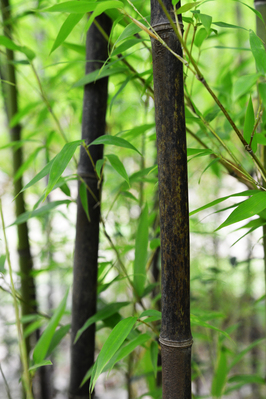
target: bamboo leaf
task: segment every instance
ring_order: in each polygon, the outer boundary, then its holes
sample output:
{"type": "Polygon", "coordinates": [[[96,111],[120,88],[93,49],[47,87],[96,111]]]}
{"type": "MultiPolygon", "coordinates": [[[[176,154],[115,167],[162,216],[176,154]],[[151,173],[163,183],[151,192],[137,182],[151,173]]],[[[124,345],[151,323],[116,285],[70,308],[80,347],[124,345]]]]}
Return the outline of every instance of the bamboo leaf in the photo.
{"type": "Polygon", "coordinates": [[[116,48],[115,49],[112,53],[112,56],[114,56],[124,52],[125,51],[139,43],[143,42],[143,39],[139,39],[135,38],[135,39],[128,40],[126,41],[116,48]]]}
{"type": "Polygon", "coordinates": [[[36,183],[50,173],[51,168],[54,161],[57,156],[56,156],[37,174],[29,183],[25,185],[19,193],[23,192],[24,191],[36,183]]]}
{"type": "Polygon", "coordinates": [[[80,200],[87,217],[88,221],[90,221],[90,218],[88,204],[87,190],[85,182],[81,182],[79,188],[79,192],[80,200]]]}
{"type": "Polygon", "coordinates": [[[38,341],[33,351],[33,359],[36,365],[42,362],[45,358],[49,347],[53,336],[56,329],[64,313],[66,305],[66,303],[68,295],[68,289],[64,297],[54,313],[45,330],[38,341]]]}
{"type": "Polygon", "coordinates": [[[107,10],[111,9],[122,8],[123,8],[123,3],[117,0],[113,1],[109,1],[107,0],[103,2],[98,2],[98,4],[94,11],[91,15],[85,27],[85,31],[89,30],[89,29],[93,22],[95,18],[107,10]]]}
{"type": "Polygon", "coordinates": [[[62,201],[57,201],[51,202],[36,210],[26,212],[19,215],[19,217],[9,226],[17,225],[21,224],[27,221],[31,218],[39,216],[44,215],[48,212],[57,207],[60,205],[65,204],[69,205],[71,202],[71,200],[60,200],[62,201]]]}
{"type": "Polygon", "coordinates": [[[97,160],[95,168],[97,173],[98,177],[101,178],[101,171],[104,164],[105,159],[104,161],[104,159],[100,159],[98,160],[97,160]]]}
{"type": "Polygon", "coordinates": [[[45,147],[41,146],[34,150],[32,154],[28,156],[26,160],[19,168],[14,176],[14,182],[18,180],[30,166],[34,160],[35,160],[38,155],[38,153],[45,147]]]}
{"type": "Polygon", "coordinates": [[[62,326],[57,330],[55,332],[50,343],[49,347],[47,351],[46,357],[48,357],[58,345],[61,341],[66,335],[69,331],[72,325],[68,324],[64,326],[62,326]]]}
{"type": "Polygon", "coordinates": [[[252,343],[248,346],[235,357],[229,366],[229,370],[230,370],[242,359],[244,355],[248,353],[251,349],[260,344],[264,341],[265,341],[265,338],[260,338],[262,339],[258,339],[252,343]]]}
{"type": "Polygon", "coordinates": [[[97,6],[100,2],[92,1],[82,1],[82,0],[78,2],[76,1],[69,1],[60,3],[55,5],[51,7],[40,10],[38,11],[45,12],[59,12],[76,13],[78,14],[83,13],[83,14],[94,11],[97,6]]]}
{"type": "Polygon", "coordinates": [[[9,126],[11,127],[11,128],[15,126],[20,122],[23,117],[27,115],[30,111],[35,110],[38,105],[42,104],[39,100],[38,102],[34,102],[30,103],[25,107],[21,109],[11,118],[9,126]]]}
{"type": "Polygon", "coordinates": [[[229,216],[224,223],[221,224],[216,230],[216,231],[224,227],[228,226],[246,219],[251,217],[259,213],[265,209],[266,207],[266,193],[264,192],[258,192],[240,204],[229,216]]]}
{"type": "Polygon", "coordinates": [[[160,247],[160,245],[161,243],[159,238],[154,238],[156,239],[152,239],[150,242],[150,249],[153,250],[159,247],[160,247]]]}
{"type": "Polygon", "coordinates": [[[45,194],[46,198],[51,191],[61,176],[68,164],[72,158],[78,146],[82,144],[83,142],[82,140],[78,140],[76,141],[67,143],[54,159],[54,161],[52,164],[49,176],[49,179],[45,194]]]}
{"type": "Polygon", "coordinates": [[[107,154],[109,155],[105,155],[105,156],[109,161],[112,166],[118,173],[121,176],[125,179],[129,186],[130,186],[129,182],[129,178],[127,173],[123,164],[116,155],[112,154],[107,154]]]}
{"type": "Polygon", "coordinates": [[[20,52],[26,55],[26,56],[29,60],[33,60],[35,58],[35,54],[32,50],[25,46],[19,46],[15,44],[12,40],[5,36],[0,35],[0,45],[2,45],[7,48],[11,50],[20,52]]]}
{"type": "Polygon", "coordinates": [[[124,139],[116,136],[107,135],[103,135],[95,140],[91,143],[90,142],[89,146],[93,145],[97,145],[101,144],[106,145],[112,145],[124,148],[127,148],[135,151],[141,155],[141,154],[131,143],[124,139]]]}
{"type": "Polygon", "coordinates": [[[254,86],[258,79],[261,75],[261,73],[256,73],[258,74],[245,75],[236,80],[235,84],[233,86],[233,94],[232,92],[233,100],[235,101],[240,97],[247,93],[249,93],[252,87],[253,86],[254,86]]]}
{"type": "Polygon", "coordinates": [[[247,29],[243,27],[237,25],[229,24],[224,22],[218,21],[220,22],[216,21],[218,22],[213,22],[212,24],[220,27],[227,28],[239,29],[243,29],[243,30],[247,31],[247,29]]]}
{"type": "Polygon", "coordinates": [[[138,199],[131,193],[127,191],[122,191],[121,194],[122,195],[125,197],[126,197],[137,202],[138,202],[138,199]]]}
{"type": "Polygon", "coordinates": [[[109,68],[107,64],[107,66],[100,69],[87,74],[78,81],[73,85],[73,88],[83,86],[87,84],[91,83],[108,76],[115,75],[121,73],[125,73],[128,69],[124,67],[117,67],[109,68]]]}
{"type": "Polygon", "coordinates": [[[76,335],[74,343],[78,342],[77,341],[85,330],[90,326],[96,322],[101,321],[113,315],[119,311],[122,308],[130,304],[129,302],[117,302],[115,303],[109,304],[99,311],[93,316],[88,319],[82,327],[78,331],[76,335]]]}
{"type": "Polygon", "coordinates": [[[231,339],[227,332],[220,329],[214,326],[209,324],[199,317],[192,314],[190,316],[191,321],[191,325],[200,326],[207,328],[212,329],[220,333],[226,337],[231,340],[231,339]]]}
{"type": "Polygon", "coordinates": [[[0,273],[3,274],[6,272],[5,266],[6,256],[7,255],[1,255],[0,258],[0,273]]]}
{"type": "Polygon", "coordinates": [[[223,346],[219,351],[218,362],[212,383],[212,396],[215,398],[219,398],[222,396],[224,388],[226,383],[228,370],[227,369],[227,352],[226,350],[223,346]]]}
{"type": "Polygon", "coordinates": [[[139,318],[141,318],[145,316],[154,316],[159,318],[157,319],[161,319],[162,314],[161,313],[161,312],[157,310],[152,309],[150,310],[146,310],[140,314],[139,318]]]}
{"type": "MultiPolygon", "coordinates": [[[[252,101],[250,95],[250,97],[248,105],[246,112],[244,126],[243,135],[245,140],[249,143],[251,138],[251,133],[252,133],[255,122],[255,118],[254,113],[252,101]]],[[[253,152],[254,150],[252,146],[253,152]]]]}
{"type": "Polygon", "coordinates": [[[232,1],[236,1],[247,7],[259,17],[264,24],[264,22],[263,18],[260,12],[254,8],[243,2],[239,0],[234,0],[232,1]]]}
{"type": "Polygon", "coordinates": [[[143,293],[145,285],[146,277],[146,264],[147,260],[148,238],[148,232],[149,228],[148,221],[148,208],[147,203],[143,210],[140,218],[138,227],[136,235],[135,246],[135,257],[133,269],[134,273],[134,277],[133,281],[134,283],[134,287],[138,295],[141,297],[143,293]]]}
{"type": "Polygon", "coordinates": [[[141,31],[141,28],[137,26],[134,22],[133,22],[128,25],[127,25],[121,34],[118,38],[115,44],[116,45],[123,40],[128,38],[128,37],[132,36],[141,31]]]}
{"type": "Polygon", "coordinates": [[[103,370],[105,366],[116,352],[121,346],[129,334],[137,320],[137,317],[128,317],[128,318],[121,320],[114,328],[105,342],[102,348],[94,365],[91,379],[90,388],[90,392],[92,392],[94,388],[96,382],[98,378],[103,370]]]}
{"type": "Polygon", "coordinates": [[[140,135],[153,128],[155,128],[155,123],[150,123],[152,124],[144,124],[129,130],[122,134],[123,137],[126,138],[135,138],[140,135]]]}
{"type": "Polygon", "coordinates": [[[260,38],[251,30],[250,29],[249,34],[250,45],[256,64],[257,70],[263,74],[266,74],[266,54],[264,46],[260,38]]]}
{"type": "MultiPolygon", "coordinates": [[[[201,1],[194,2],[192,3],[188,3],[184,5],[177,9],[177,14],[181,14],[186,12],[197,6],[203,2],[203,0],[201,1]]],[[[172,0],[172,4],[175,5],[177,4],[179,0],[172,0]]]]}
{"type": "Polygon", "coordinates": [[[207,34],[209,35],[211,30],[212,18],[211,16],[204,14],[200,14],[202,13],[198,14],[199,18],[203,25],[206,30],[207,34]]]}
{"type": "Polygon", "coordinates": [[[36,369],[40,367],[49,365],[53,365],[51,361],[49,360],[43,360],[42,362],[35,364],[28,369],[30,371],[36,370],[36,369]]]}
{"type": "Polygon", "coordinates": [[[192,211],[189,215],[191,216],[201,211],[211,207],[217,204],[230,198],[230,197],[245,196],[250,196],[258,193],[258,191],[256,190],[248,190],[243,192],[237,193],[227,196],[217,199],[197,209],[192,211]]]}
{"type": "Polygon", "coordinates": [[[207,29],[201,28],[197,33],[195,38],[194,43],[199,49],[206,38],[207,38],[208,34],[206,30],[207,29]]]}
{"type": "Polygon", "coordinates": [[[152,365],[155,377],[156,379],[157,373],[158,354],[159,352],[158,345],[157,341],[152,341],[151,345],[150,346],[150,353],[152,365]]]}
{"type": "Polygon", "coordinates": [[[62,26],[61,27],[50,52],[50,54],[60,46],[65,40],[69,35],[74,28],[82,18],[84,14],[70,14],[66,19],[62,26]]]}

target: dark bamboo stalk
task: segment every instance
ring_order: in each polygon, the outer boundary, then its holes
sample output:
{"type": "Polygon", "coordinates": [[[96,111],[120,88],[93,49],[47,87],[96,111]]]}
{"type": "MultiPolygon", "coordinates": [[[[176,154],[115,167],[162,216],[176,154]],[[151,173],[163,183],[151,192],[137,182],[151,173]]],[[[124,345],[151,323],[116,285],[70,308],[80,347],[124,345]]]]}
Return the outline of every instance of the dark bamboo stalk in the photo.
{"type": "MultiPolygon", "coordinates": [[[[168,50],[157,41],[152,38],[152,49],[154,81],[155,112],[158,156],[159,198],[161,234],[162,294],[162,325],[160,337],[162,352],[162,364],[163,398],[191,398],[191,354],[192,338],[190,328],[190,302],[189,239],[188,196],[186,136],[184,104],[183,81],[183,65],[168,50]]],[[[161,8],[156,0],[151,0],[151,24],[156,31],[175,52],[182,56],[181,46],[161,8]]],[[[164,4],[170,14],[173,15],[173,8],[171,0],[164,0],[164,4]]]]}
{"type": "MultiPolygon", "coordinates": [[[[22,315],[27,315],[36,311],[36,297],[34,281],[32,275],[33,264],[29,241],[28,227],[26,222],[17,226],[18,240],[18,250],[21,279],[21,295],[23,299],[21,303],[22,315]]],[[[14,65],[14,53],[11,49],[6,49],[6,63],[1,71],[1,74],[7,83],[2,83],[3,87],[4,99],[8,123],[9,125],[12,118],[18,111],[18,92],[16,78],[16,73],[14,65]]],[[[12,21],[11,8],[9,0],[1,0],[1,7],[4,35],[9,38],[12,38],[12,21]]],[[[13,173],[16,173],[23,163],[23,159],[22,146],[17,149],[13,146],[13,173]]],[[[22,192],[15,200],[15,210],[17,218],[25,212],[24,194],[22,192]]],[[[14,142],[21,140],[21,125],[18,124],[13,127],[9,128],[11,141],[14,142]]],[[[23,186],[22,177],[14,182],[14,195],[17,195],[21,190],[23,186]]],[[[26,342],[27,355],[29,355],[30,349],[30,337],[27,337],[26,342]]],[[[26,325],[22,327],[25,329],[26,325]]]]}
{"type": "MultiPolygon", "coordinates": [[[[100,201],[96,205],[95,197],[100,200],[100,188],[91,162],[83,147],[81,147],[78,174],[90,188],[95,198],[87,191],[90,221],[88,221],[79,197],[77,201],[77,216],[74,267],[73,295],[72,304],[72,333],[71,356],[71,369],[69,398],[89,398],[89,381],[80,388],[81,382],[89,368],[94,364],[95,335],[95,324],[86,330],[74,345],[74,340],[77,332],[90,317],[96,313],[98,251],[99,237],[100,201]]],[[[84,89],[84,94],[82,128],[82,138],[88,144],[105,133],[105,124],[108,90],[108,78],[104,78],[93,83],[86,85],[84,89]]],[[[106,60],[108,56],[108,43],[94,23],[88,31],[86,45],[86,60],[106,60]]],[[[96,20],[109,36],[111,28],[111,20],[104,14],[96,20]]],[[[92,146],[90,150],[94,163],[103,157],[103,146],[92,146]]],[[[86,74],[100,68],[103,64],[99,62],[86,62],[86,74]]]]}

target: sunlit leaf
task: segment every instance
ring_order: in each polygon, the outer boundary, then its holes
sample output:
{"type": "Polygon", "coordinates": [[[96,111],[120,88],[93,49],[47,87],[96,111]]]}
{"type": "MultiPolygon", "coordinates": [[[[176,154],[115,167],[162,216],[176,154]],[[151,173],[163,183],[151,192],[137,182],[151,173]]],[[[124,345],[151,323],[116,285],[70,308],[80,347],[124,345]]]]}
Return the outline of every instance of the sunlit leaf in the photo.
{"type": "Polygon", "coordinates": [[[98,2],[98,5],[90,16],[88,21],[85,27],[85,31],[89,30],[89,29],[93,22],[96,17],[100,15],[107,10],[117,8],[123,8],[123,3],[117,0],[114,1],[106,0],[103,2],[98,2]]]}
{"type": "Polygon", "coordinates": [[[47,326],[37,343],[34,348],[33,353],[33,359],[35,364],[38,364],[42,362],[45,358],[49,347],[53,336],[56,329],[64,313],[66,305],[66,303],[68,295],[68,289],[64,297],[54,313],[47,326]]]}
{"type": "Polygon", "coordinates": [[[130,149],[135,151],[141,155],[141,154],[131,143],[124,139],[116,136],[107,135],[103,135],[92,142],[89,146],[93,145],[97,145],[101,144],[106,145],[112,145],[116,146],[130,149]]]}
{"type": "Polygon", "coordinates": [[[80,200],[87,217],[88,221],[90,221],[90,218],[88,204],[87,190],[85,182],[81,182],[79,188],[79,192],[80,200]]]}
{"type": "Polygon", "coordinates": [[[129,334],[137,320],[137,317],[129,317],[122,320],[117,324],[108,337],[103,346],[99,354],[93,369],[90,386],[90,392],[92,392],[94,388],[96,382],[98,378],[103,370],[105,366],[116,352],[121,346],[129,334]]]}
{"type": "Polygon", "coordinates": [[[62,326],[57,330],[55,332],[50,343],[46,356],[48,357],[58,345],[61,341],[67,334],[70,331],[71,325],[69,324],[62,326]]]}
{"type": "MultiPolygon", "coordinates": [[[[177,14],[181,14],[186,12],[197,6],[202,3],[202,2],[204,0],[200,1],[189,3],[186,4],[177,9],[177,14]]],[[[172,0],[172,4],[175,5],[177,4],[179,0],[172,0]]]]}
{"type": "Polygon", "coordinates": [[[76,26],[83,16],[83,14],[70,14],[65,21],[61,27],[57,36],[55,40],[52,48],[50,52],[50,54],[60,46],[69,35],[75,26],[76,26]]]}
{"type": "Polygon", "coordinates": [[[72,1],[62,2],[51,7],[44,9],[38,11],[45,12],[60,12],[75,13],[79,14],[81,13],[85,14],[86,13],[91,12],[96,8],[99,3],[95,1],[85,1],[79,0],[81,1],[72,1]]]}
{"type": "Polygon", "coordinates": [[[151,345],[150,346],[150,352],[152,365],[155,377],[157,376],[157,371],[158,353],[159,353],[158,344],[156,341],[152,341],[151,345]]]}
{"type": "Polygon", "coordinates": [[[129,185],[129,178],[127,173],[123,164],[116,155],[112,154],[106,154],[105,156],[109,161],[113,168],[117,171],[119,175],[123,177],[128,183],[129,185]]]}
{"type": "MultiPolygon", "coordinates": [[[[244,138],[249,145],[251,137],[255,122],[255,118],[253,106],[252,102],[251,97],[250,97],[248,105],[246,112],[245,119],[243,134],[244,138]]],[[[256,151],[256,141],[255,143],[253,138],[252,144],[252,148],[255,153],[256,151]]]]}
{"type": "Polygon", "coordinates": [[[213,397],[215,398],[219,398],[222,396],[224,387],[226,383],[228,371],[227,368],[227,353],[226,348],[222,347],[219,350],[217,366],[215,370],[214,377],[212,383],[212,388],[211,392],[213,397]]]}
{"type": "Polygon", "coordinates": [[[264,46],[260,38],[251,30],[249,32],[250,45],[256,64],[257,70],[263,74],[266,74],[266,54],[264,46]]]}

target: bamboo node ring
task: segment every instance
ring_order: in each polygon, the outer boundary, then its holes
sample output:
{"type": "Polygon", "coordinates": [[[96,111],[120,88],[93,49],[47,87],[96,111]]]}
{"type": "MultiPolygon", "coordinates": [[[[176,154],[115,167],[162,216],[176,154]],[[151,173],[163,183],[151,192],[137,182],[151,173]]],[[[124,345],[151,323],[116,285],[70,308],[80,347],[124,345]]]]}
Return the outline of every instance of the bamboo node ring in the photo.
{"type": "Polygon", "coordinates": [[[193,343],[193,339],[192,338],[184,341],[174,341],[163,338],[160,337],[159,340],[160,343],[166,346],[171,347],[182,348],[191,347],[193,343]]]}

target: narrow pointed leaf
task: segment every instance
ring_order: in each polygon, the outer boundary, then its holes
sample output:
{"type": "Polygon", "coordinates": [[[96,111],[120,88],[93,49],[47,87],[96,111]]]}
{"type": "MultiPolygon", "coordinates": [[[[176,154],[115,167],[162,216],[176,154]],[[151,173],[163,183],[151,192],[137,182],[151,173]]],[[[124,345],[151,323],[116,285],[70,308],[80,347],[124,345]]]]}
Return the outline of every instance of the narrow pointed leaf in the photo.
{"type": "Polygon", "coordinates": [[[252,343],[248,346],[235,357],[231,363],[229,367],[229,371],[233,367],[242,359],[244,355],[248,353],[251,349],[260,344],[264,341],[266,340],[265,338],[260,338],[262,339],[258,339],[252,343]]]}
{"type": "Polygon", "coordinates": [[[121,73],[125,73],[128,69],[124,67],[115,67],[109,68],[108,64],[107,66],[102,68],[98,70],[96,70],[84,76],[73,85],[73,88],[83,86],[89,83],[95,82],[99,79],[109,76],[114,75],[121,73]]]}
{"type": "Polygon", "coordinates": [[[103,135],[92,142],[89,146],[93,145],[97,145],[101,144],[106,145],[112,145],[116,146],[130,149],[135,151],[141,155],[141,153],[130,143],[126,140],[122,138],[120,138],[116,136],[107,135],[103,135]]]}
{"type": "Polygon", "coordinates": [[[51,191],[61,176],[68,164],[72,158],[78,146],[82,144],[83,140],[78,140],[73,142],[67,143],[54,159],[50,172],[48,184],[45,195],[47,196],[51,191]]]}
{"type": "Polygon", "coordinates": [[[99,3],[98,4],[94,11],[91,15],[85,27],[85,31],[87,31],[89,29],[93,22],[96,17],[100,15],[107,10],[117,8],[123,8],[123,3],[117,0],[113,1],[110,1],[106,0],[106,1],[99,3]]]}
{"type": "Polygon", "coordinates": [[[68,324],[64,326],[62,326],[57,330],[55,332],[50,343],[46,356],[48,357],[58,345],[65,336],[66,336],[69,331],[72,325],[68,324]]]}
{"type": "Polygon", "coordinates": [[[90,217],[89,213],[88,204],[87,190],[86,185],[84,182],[81,182],[79,189],[79,194],[81,202],[82,205],[87,217],[88,221],[90,221],[90,217]]]}
{"type": "Polygon", "coordinates": [[[31,154],[27,157],[25,162],[21,165],[14,176],[14,181],[17,181],[24,173],[30,166],[36,158],[37,157],[39,152],[45,147],[41,146],[34,150],[32,154],[31,154]]]}
{"type": "Polygon", "coordinates": [[[250,45],[256,64],[257,70],[262,73],[266,75],[266,54],[264,46],[260,38],[251,30],[249,32],[250,45]]]}
{"type": "Polygon", "coordinates": [[[251,197],[240,204],[229,216],[224,223],[223,223],[216,229],[218,230],[222,228],[233,224],[251,217],[259,213],[265,209],[266,207],[266,192],[258,192],[251,197]]]}
{"type": "Polygon", "coordinates": [[[248,106],[246,111],[245,120],[243,134],[245,140],[249,143],[251,138],[251,133],[252,133],[255,121],[255,119],[252,101],[250,96],[248,106]]]}
{"type": "Polygon", "coordinates": [[[18,225],[23,223],[27,221],[31,218],[47,214],[47,212],[48,212],[57,207],[60,205],[65,204],[69,205],[71,202],[71,200],[60,200],[62,201],[57,201],[51,202],[36,210],[26,212],[21,214],[10,226],[14,225],[18,225]]]}
{"type": "Polygon", "coordinates": [[[112,154],[107,154],[109,155],[105,155],[105,156],[109,161],[112,166],[118,173],[121,177],[122,176],[127,182],[129,186],[129,178],[127,173],[123,164],[116,155],[112,154]]]}
{"type": "Polygon", "coordinates": [[[137,317],[128,317],[128,318],[121,320],[114,328],[105,342],[99,354],[93,369],[91,381],[90,390],[92,392],[94,388],[96,382],[101,373],[106,365],[121,346],[129,334],[137,320],[137,317]]]}
{"type": "Polygon", "coordinates": [[[68,291],[67,291],[64,297],[54,313],[45,330],[38,341],[33,351],[33,359],[36,365],[42,362],[45,358],[52,339],[52,338],[57,327],[65,310],[67,298],[68,296],[68,291]]]}
{"type": "Polygon", "coordinates": [[[227,379],[227,372],[228,374],[227,365],[227,353],[226,348],[222,347],[219,352],[217,368],[216,369],[212,384],[212,394],[213,398],[219,398],[222,396],[224,387],[227,379]]]}
{"type": "Polygon", "coordinates": [[[79,338],[86,329],[93,324],[98,321],[101,321],[113,315],[119,311],[122,308],[130,304],[129,302],[117,302],[115,303],[109,304],[99,311],[93,316],[88,319],[82,327],[78,331],[75,338],[75,342],[73,343],[76,343],[79,338]]]}
{"type": "Polygon", "coordinates": [[[68,2],[63,2],[55,5],[51,7],[41,10],[43,12],[59,12],[76,13],[78,14],[83,13],[83,14],[94,11],[94,10],[97,6],[99,3],[95,1],[66,1],[68,2]]]}
{"type": "Polygon", "coordinates": [[[146,277],[146,266],[148,250],[148,208],[147,203],[142,212],[137,230],[135,245],[135,257],[133,270],[134,272],[134,277],[133,281],[134,283],[134,287],[138,295],[141,297],[143,293],[145,285],[146,277]]]}
{"type": "Polygon", "coordinates": [[[62,44],[69,35],[73,29],[78,23],[80,21],[84,14],[70,14],[66,19],[62,26],[61,27],[54,43],[52,48],[50,52],[50,54],[62,44]]]}
{"type": "Polygon", "coordinates": [[[158,354],[159,350],[158,347],[158,343],[156,341],[152,341],[150,348],[150,353],[152,365],[155,377],[157,376],[157,370],[158,354]]]}
{"type": "Polygon", "coordinates": [[[30,371],[36,370],[37,369],[43,366],[52,365],[52,362],[49,360],[45,360],[37,364],[35,364],[28,369],[30,371]]]}
{"type": "MultiPolygon", "coordinates": [[[[177,9],[177,14],[181,14],[186,12],[190,10],[198,5],[203,2],[203,1],[204,0],[200,1],[188,3],[184,5],[177,9]]],[[[175,5],[178,3],[178,0],[172,0],[172,4],[175,5]]]]}

